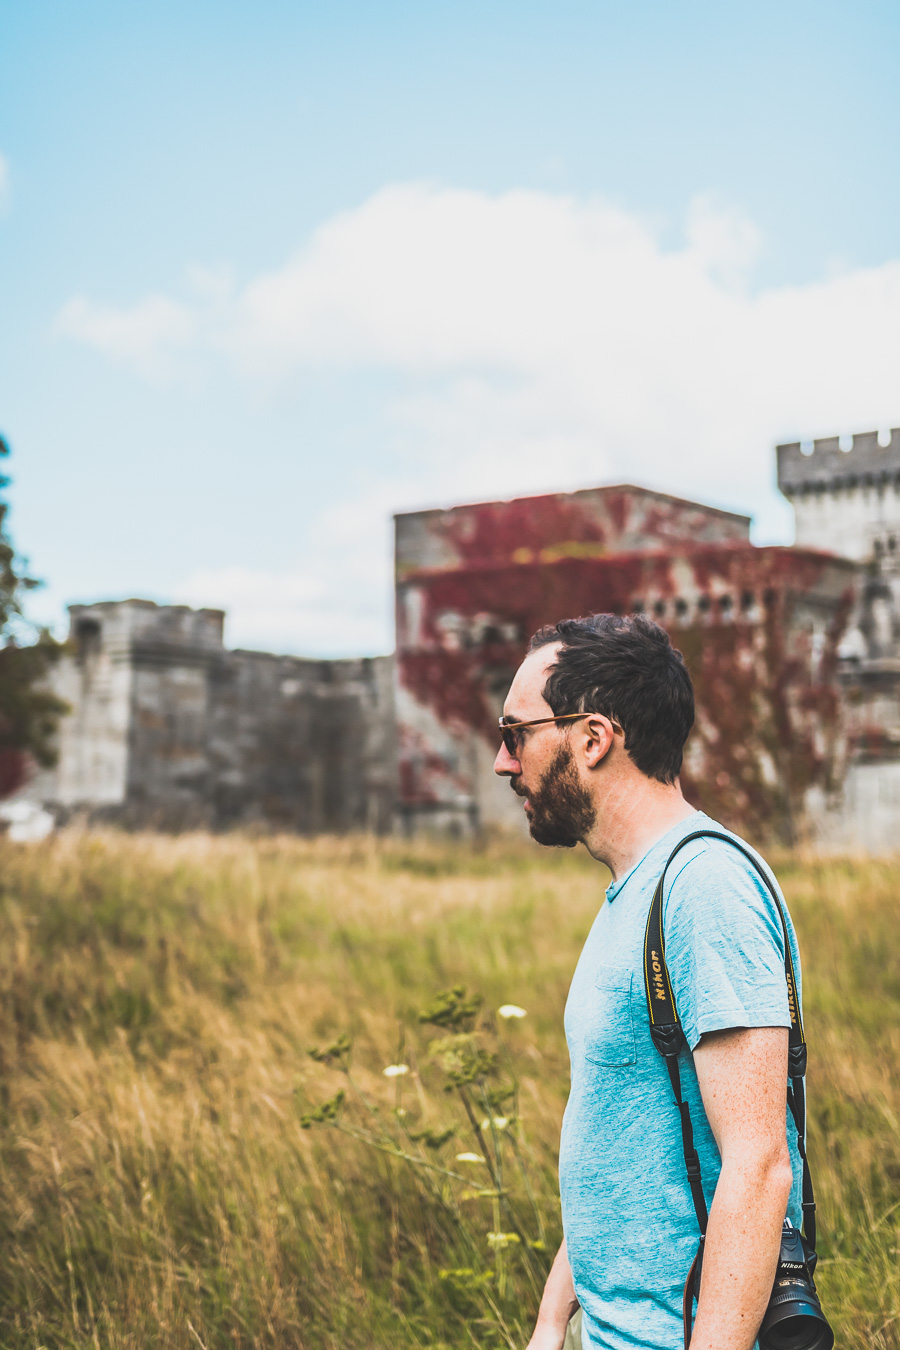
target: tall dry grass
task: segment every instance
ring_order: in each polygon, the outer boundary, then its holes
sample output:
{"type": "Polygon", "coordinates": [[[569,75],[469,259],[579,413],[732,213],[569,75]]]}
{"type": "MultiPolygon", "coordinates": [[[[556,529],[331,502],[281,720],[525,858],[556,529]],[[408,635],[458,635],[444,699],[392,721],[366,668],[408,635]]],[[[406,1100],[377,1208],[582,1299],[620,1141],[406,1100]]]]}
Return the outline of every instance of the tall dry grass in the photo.
{"type": "MultiPolygon", "coordinates": [[[[527,1019],[484,1034],[503,1037],[519,1087],[521,1141],[529,1169],[512,1187],[531,1186],[550,1252],[559,1237],[554,1156],[568,1078],[561,1014],[574,961],[602,895],[602,872],[585,858],[505,844],[492,848],[372,841],[130,836],[63,834],[39,847],[0,844],[0,1226],[0,1346],[142,1346],[463,1347],[525,1343],[546,1253],[507,1250],[502,1297],[486,1235],[496,1224],[491,1199],[461,1199],[458,1185],[326,1128],[301,1129],[301,1117],[343,1085],[340,1073],[307,1054],[345,1030],[353,1039],[353,1077],[365,1096],[391,1114],[401,1087],[410,1122],[458,1132],[432,1160],[459,1172],[454,1152],[473,1147],[459,1103],[443,1092],[416,1014],[439,990],[460,982],[483,993],[485,1011],[511,1001],[528,1009],[527,1019]],[[399,1058],[420,1072],[390,1081],[380,1071],[399,1058]]],[[[900,919],[896,901],[900,863],[812,862],[786,856],[779,868],[802,940],[809,1039],[812,1155],[822,1213],[821,1289],[842,1347],[900,1348],[900,1084],[900,919]]],[[[366,1107],[349,1104],[347,1121],[364,1124],[366,1107]]]]}

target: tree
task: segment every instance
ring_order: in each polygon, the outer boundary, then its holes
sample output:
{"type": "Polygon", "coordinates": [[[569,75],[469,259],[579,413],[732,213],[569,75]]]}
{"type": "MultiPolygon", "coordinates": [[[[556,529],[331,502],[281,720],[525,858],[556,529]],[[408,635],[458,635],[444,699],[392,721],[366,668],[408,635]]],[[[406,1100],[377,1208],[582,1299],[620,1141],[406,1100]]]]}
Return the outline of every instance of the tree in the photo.
{"type": "MultiPolygon", "coordinates": [[[[23,606],[27,593],[41,584],[25,572],[6,531],[9,503],[0,497],[0,798],[9,795],[25,782],[31,762],[47,768],[56,762],[55,736],[60,718],[68,706],[48,688],[47,675],[62,649],[46,629],[37,628],[26,619],[23,606]]],[[[0,436],[0,457],[9,456],[9,444],[0,436]]],[[[10,478],[0,473],[0,493],[9,485],[10,478]]]]}

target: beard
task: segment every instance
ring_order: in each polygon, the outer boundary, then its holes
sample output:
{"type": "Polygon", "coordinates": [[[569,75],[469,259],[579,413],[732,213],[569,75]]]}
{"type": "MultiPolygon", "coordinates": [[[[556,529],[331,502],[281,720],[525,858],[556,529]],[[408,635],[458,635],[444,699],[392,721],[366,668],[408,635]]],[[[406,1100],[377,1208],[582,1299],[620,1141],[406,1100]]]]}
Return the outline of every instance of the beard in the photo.
{"type": "Polygon", "coordinates": [[[583,840],[595,824],[596,814],[590,794],[579,779],[570,747],[565,743],[559,749],[534,790],[524,791],[520,778],[511,779],[511,786],[517,795],[528,798],[531,810],[529,825],[531,836],[538,843],[546,846],[571,848],[583,840]]]}

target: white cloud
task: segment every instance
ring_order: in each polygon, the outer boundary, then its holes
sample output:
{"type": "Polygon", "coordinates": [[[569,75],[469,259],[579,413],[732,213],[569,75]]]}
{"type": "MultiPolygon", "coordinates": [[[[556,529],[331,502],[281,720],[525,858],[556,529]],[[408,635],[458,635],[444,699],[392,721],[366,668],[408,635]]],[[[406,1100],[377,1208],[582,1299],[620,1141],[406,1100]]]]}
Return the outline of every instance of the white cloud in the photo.
{"type": "Polygon", "coordinates": [[[337,504],[323,514],[301,548],[293,568],[282,573],[244,565],[199,570],[184,579],[172,597],[177,603],[224,608],[227,614],[226,642],[232,647],[341,656],[376,653],[391,650],[390,537],[389,521],[392,504],[381,490],[364,500],[337,504]]]}
{"type": "MultiPolygon", "coordinates": [[[[826,276],[814,284],[753,290],[749,280],[761,238],[751,221],[707,195],[696,199],[687,215],[683,245],[666,249],[650,221],[602,201],[518,190],[497,196],[420,184],[385,187],[359,206],[323,223],[303,249],[281,267],[236,287],[228,274],[193,271],[186,301],[152,297],[124,310],[71,300],[58,318],[58,329],[157,378],[189,355],[211,356],[251,385],[274,388],[303,371],[327,370],[340,376],[337,397],[351,397],[359,371],[391,374],[371,438],[405,461],[402,482],[381,477],[378,498],[343,507],[370,522],[348,546],[370,612],[382,605],[388,566],[374,541],[383,527],[376,510],[625,479],[769,513],[770,531],[787,519],[771,491],[775,440],[888,426],[900,420],[896,373],[900,365],[900,260],[826,276]]],[[[353,615],[347,565],[328,535],[293,578],[258,580],[281,606],[268,631],[315,627],[329,613],[353,615]],[[315,595],[302,589],[325,559],[315,595]]],[[[220,582],[247,612],[234,626],[249,633],[262,609],[239,599],[241,581],[220,582]]],[[[334,499],[347,490],[335,468],[334,499]]]]}
{"type": "Polygon", "coordinates": [[[696,256],[702,268],[725,286],[742,290],[747,280],[749,270],[761,249],[762,237],[756,226],[740,212],[720,200],[714,193],[704,193],[694,198],[689,205],[685,228],[685,236],[690,249],[696,256]]]}
{"type": "Polygon", "coordinates": [[[165,379],[172,370],[174,352],[190,345],[198,335],[198,319],[194,311],[186,305],[162,296],[150,296],[128,309],[96,304],[83,297],[74,297],[63,306],[56,318],[54,328],[58,335],[70,337],[89,345],[115,361],[131,367],[150,379],[165,379]]]}
{"type": "MultiPolygon", "coordinates": [[[[226,639],[228,647],[337,656],[371,654],[390,650],[390,612],[386,596],[379,605],[370,585],[366,585],[364,599],[342,585],[343,577],[335,575],[327,561],[322,568],[282,573],[240,566],[198,571],[186,577],[173,594],[172,601],[198,607],[223,608],[226,612],[226,639]]],[[[379,569],[383,581],[386,568],[379,569]]]]}
{"type": "Polygon", "coordinates": [[[744,283],[760,241],[752,223],[706,194],[689,208],[685,246],[667,251],[644,219],[605,203],[519,190],[496,197],[474,192],[414,185],[384,188],[359,207],[325,223],[293,260],[236,290],[227,274],[191,269],[193,297],[186,303],[154,295],[125,310],[72,299],[57,318],[58,329],[140,368],[177,346],[213,349],[245,375],[277,379],[303,367],[384,368],[420,380],[420,391],[465,404],[474,379],[500,408],[534,416],[538,394],[545,421],[577,426],[595,444],[618,448],[611,435],[625,429],[644,440],[663,431],[697,442],[712,421],[732,422],[749,400],[764,425],[808,428],[882,416],[886,402],[896,414],[894,387],[884,382],[900,346],[893,320],[900,288],[900,262],[843,273],[814,284],[749,294],[744,283]]]}

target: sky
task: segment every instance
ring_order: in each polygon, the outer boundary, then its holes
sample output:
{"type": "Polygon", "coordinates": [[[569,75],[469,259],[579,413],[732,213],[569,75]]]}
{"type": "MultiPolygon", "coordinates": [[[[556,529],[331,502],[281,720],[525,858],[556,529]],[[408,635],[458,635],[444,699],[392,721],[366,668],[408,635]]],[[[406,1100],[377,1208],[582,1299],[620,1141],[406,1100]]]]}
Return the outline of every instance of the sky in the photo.
{"type": "Polygon", "coordinates": [[[0,430],[12,446],[10,533],[44,583],[31,612],[63,635],[67,603],[130,597],[226,608],[228,644],[312,655],[374,654],[392,649],[391,518],[394,511],[628,481],[753,514],[756,542],[790,541],[792,516],[773,483],[775,443],[900,425],[900,81],[900,9],[889,3],[657,3],[355,2],[146,0],[8,0],[0,9],[0,430]]]}

